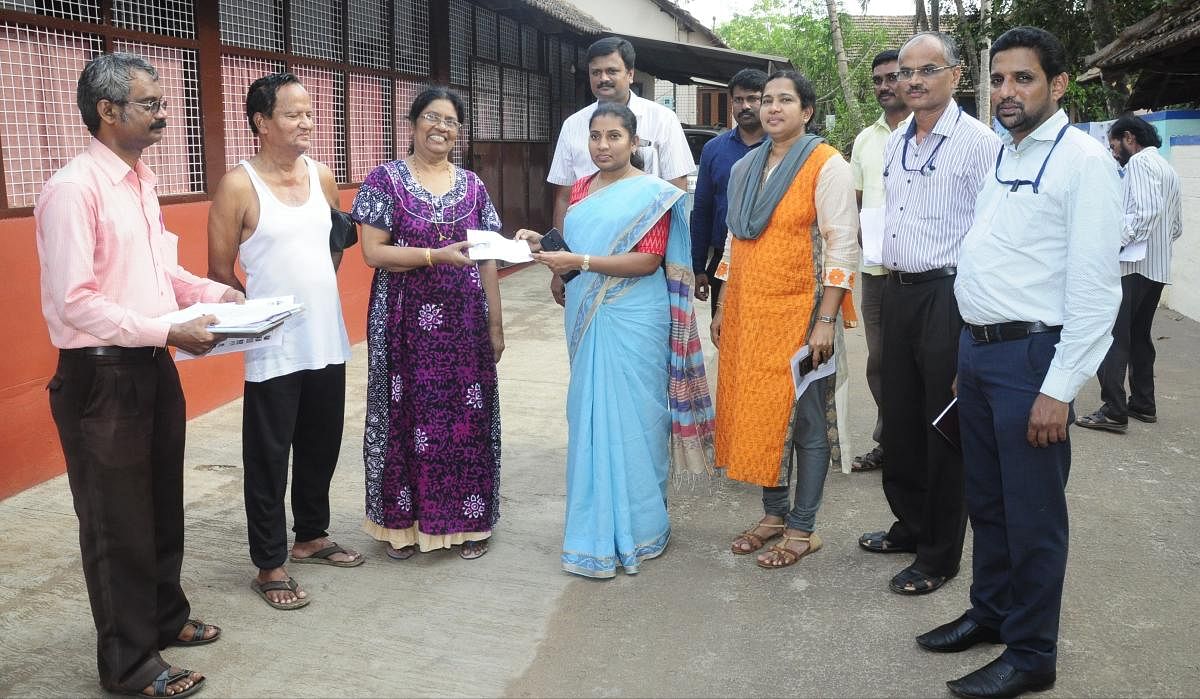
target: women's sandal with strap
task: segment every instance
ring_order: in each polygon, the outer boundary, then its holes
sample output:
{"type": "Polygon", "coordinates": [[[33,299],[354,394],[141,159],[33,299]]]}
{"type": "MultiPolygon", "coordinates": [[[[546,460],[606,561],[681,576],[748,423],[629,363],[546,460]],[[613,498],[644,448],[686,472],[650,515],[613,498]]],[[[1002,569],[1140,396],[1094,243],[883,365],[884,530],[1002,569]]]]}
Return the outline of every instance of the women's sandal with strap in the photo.
{"type": "Polygon", "coordinates": [[[767,569],[775,569],[787,567],[795,564],[805,557],[821,549],[822,542],[815,532],[807,536],[795,537],[784,534],[781,543],[770,547],[769,552],[782,559],[781,563],[775,564],[757,560],[757,566],[767,569]],[[786,547],[789,541],[804,542],[809,545],[804,551],[798,552],[786,547]]]}
{"type": "Polygon", "coordinates": [[[759,551],[766,543],[783,534],[785,523],[774,524],[758,522],[742,533],[731,543],[731,552],[738,555],[745,555],[759,551]],[[753,532],[761,528],[778,530],[766,537],[760,537],[753,532]],[[744,549],[739,547],[738,543],[743,541],[750,544],[751,548],[744,549]]]}

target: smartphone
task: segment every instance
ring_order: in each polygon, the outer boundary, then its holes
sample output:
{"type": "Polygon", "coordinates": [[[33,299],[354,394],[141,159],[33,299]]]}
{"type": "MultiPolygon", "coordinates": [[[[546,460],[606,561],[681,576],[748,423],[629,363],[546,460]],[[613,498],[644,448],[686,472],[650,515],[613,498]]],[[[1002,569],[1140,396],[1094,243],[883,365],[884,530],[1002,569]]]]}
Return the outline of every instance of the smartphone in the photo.
{"type": "MultiPolygon", "coordinates": [[[[551,228],[543,237],[541,241],[542,251],[547,252],[560,251],[567,252],[571,252],[560,232],[557,228],[551,228]]],[[[578,270],[572,270],[560,276],[565,284],[580,275],[578,270]]]]}

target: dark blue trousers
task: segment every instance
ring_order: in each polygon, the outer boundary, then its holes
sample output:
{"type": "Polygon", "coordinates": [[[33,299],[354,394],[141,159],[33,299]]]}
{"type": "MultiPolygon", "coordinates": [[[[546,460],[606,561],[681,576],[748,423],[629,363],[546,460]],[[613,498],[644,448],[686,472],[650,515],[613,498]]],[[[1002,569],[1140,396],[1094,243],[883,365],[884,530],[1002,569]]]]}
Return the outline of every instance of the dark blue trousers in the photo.
{"type": "Polygon", "coordinates": [[[998,629],[1007,648],[1002,657],[1020,671],[1050,672],[1055,670],[1060,610],[1068,547],[1068,515],[1065,494],[1071,456],[1069,441],[1036,449],[1026,441],[1029,413],[1053,357],[1059,333],[1041,333],[1019,340],[976,345],[965,330],[961,336],[958,357],[958,405],[965,472],[966,504],[974,538],[970,617],[978,624],[998,629]]]}

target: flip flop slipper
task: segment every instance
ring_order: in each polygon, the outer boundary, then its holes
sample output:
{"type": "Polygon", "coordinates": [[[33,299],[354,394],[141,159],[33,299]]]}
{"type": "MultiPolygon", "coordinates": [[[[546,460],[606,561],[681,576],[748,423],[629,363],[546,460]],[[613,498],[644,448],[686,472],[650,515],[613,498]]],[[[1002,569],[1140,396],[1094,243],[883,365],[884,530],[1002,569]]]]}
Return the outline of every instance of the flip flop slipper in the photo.
{"type": "Polygon", "coordinates": [[[1111,419],[1101,409],[1092,414],[1080,417],[1075,420],[1075,425],[1085,428],[1111,432],[1116,433],[1122,433],[1126,432],[1128,425],[1111,419]]]}
{"type": "Polygon", "coordinates": [[[409,545],[397,549],[387,544],[386,551],[386,555],[393,560],[407,560],[417,553],[416,545],[409,545]]]}
{"type": "Polygon", "coordinates": [[[147,695],[140,689],[121,689],[111,690],[115,693],[123,695],[159,698],[171,697],[173,699],[180,699],[194,694],[203,688],[207,678],[203,677],[187,689],[168,694],[166,690],[169,685],[180,680],[188,677],[192,674],[192,670],[181,670],[176,673],[171,673],[170,668],[166,668],[152,682],[153,694],[147,695]]]}
{"type": "Polygon", "coordinates": [[[945,576],[934,576],[925,574],[910,566],[893,577],[889,583],[889,588],[895,593],[904,595],[913,596],[928,594],[940,588],[950,579],[945,576]]]}
{"type": "Polygon", "coordinates": [[[460,557],[466,560],[473,560],[481,557],[488,552],[488,546],[486,540],[472,541],[464,541],[460,549],[460,557]]]}
{"type": "Polygon", "coordinates": [[[335,561],[330,558],[333,554],[344,553],[350,556],[350,552],[334,542],[333,544],[321,549],[308,556],[301,558],[291,555],[290,560],[297,563],[319,564],[345,568],[356,567],[362,564],[365,559],[361,554],[357,554],[357,557],[349,561],[335,561]]]}
{"type": "Polygon", "coordinates": [[[202,645],[214,642],[220,638],[221,632],[220,628],[214,625],[207,624],[197,619],[189,619],[187,623],[193,625],[194,630],[190,639],[184,640],[177,638],[170,645],[183,647],[190,646],[202,645]],[[213,636],[206,638],[205,635],[210,628],[215,630],[216,632],[213,636]]]}
{"type": "Polygon", "coordinates": [[[298,609],[308,605],[312,601],[310,597],[298,598],[291,603],[276,602],[271,600],[266,592],[285,590],[294,592],[298,589],[298,585],[293,578],[289,577],[287,581],[278,580],[260,583],[256,580],[252,580],[251,587],[268,605],[276,609],[283,610],[298,609]]]}
{"type": "Polygon", "coordinates": [[[888,538],[886,531],[878,531],[864,534],[858,541],[860,547],[865,550],[876,553],[915,553],[916,550],[914,546],[897,544],[888,538]]]}

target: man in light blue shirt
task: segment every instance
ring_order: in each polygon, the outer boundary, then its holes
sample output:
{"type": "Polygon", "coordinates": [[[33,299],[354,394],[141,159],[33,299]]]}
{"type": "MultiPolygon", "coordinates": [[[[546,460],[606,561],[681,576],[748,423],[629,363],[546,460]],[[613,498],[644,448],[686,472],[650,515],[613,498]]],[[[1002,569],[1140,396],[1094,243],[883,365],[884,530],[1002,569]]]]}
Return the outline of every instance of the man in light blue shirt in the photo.
{"type": "Polygon", "coordinates": [[[967,507],[974,534],[973,573],[969,610],[957,619],[916,638],[919,645],[935,652],[958,652],[980,643],[1004,643],[1007,647],[997,660],[947,685],[956,696],[1008,697],[1049,688],[1055,683],[1058,625],[1067,555],[1068,523],[1065,489],[1071,457],[1068,435],[1072,401],[1103,360],[1121,297],[1117,256],[1121,233],[1121,186],[1115,163],[1099,142],[1072,126],[1058,104],[1069,84],[1064,50],[1057,38],[1041,29],[1020,26],[1001,35],[991,47],[991,105],[1008,132],[977,200],[973,224],[963,241],[954,292],[965,324],[958,352],[957,397],[967,507]]]}

